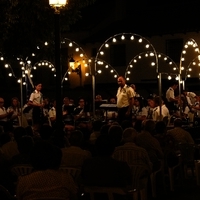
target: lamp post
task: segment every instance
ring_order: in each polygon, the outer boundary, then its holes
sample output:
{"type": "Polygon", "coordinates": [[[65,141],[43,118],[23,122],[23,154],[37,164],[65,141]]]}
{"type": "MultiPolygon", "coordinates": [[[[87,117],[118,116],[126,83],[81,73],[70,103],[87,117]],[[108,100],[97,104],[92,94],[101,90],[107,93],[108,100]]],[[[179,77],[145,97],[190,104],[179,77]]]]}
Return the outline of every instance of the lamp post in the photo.
{"type": "Polygon", "coordinates": [[[56,130],[59,132],[63,130],[62,109],[62,92],[61,90],[62,72],[60,60],[60,9],[66,5],[67,1],[68,0],[49,0],[49,5],[53,7],[55,11],[54,13],[55,21],[55,59],[56,77],[56,130]]]}

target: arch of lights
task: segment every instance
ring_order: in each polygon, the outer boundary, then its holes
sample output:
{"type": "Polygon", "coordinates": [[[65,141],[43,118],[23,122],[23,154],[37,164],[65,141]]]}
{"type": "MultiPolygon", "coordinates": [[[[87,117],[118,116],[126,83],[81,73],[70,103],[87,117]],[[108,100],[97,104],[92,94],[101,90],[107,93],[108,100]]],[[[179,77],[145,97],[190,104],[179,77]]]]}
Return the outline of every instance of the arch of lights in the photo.
{"type": "MultiPolygon", "coordinates": [[[[189,78],[190,77],[191,77],[192,68],[191,67],[192,65],[190,64],[195,62],[193,61],[195,61],[197,57],[198,59],[198,63],[199,61],[199,48],[197,43],[193,38],[189,38],[191,39],[188,39],[183,47],[183,49],[181,53],[180,62],[179,71],[180,75],[180,79],[182,79],[183,85],[183,90],[185,87],[185,79],[189,78]],[[187,66],[186,61],[187,51],[189,47],[192,47],[194,50],[195,56],[194,56],[192,61],[191,60],[187,66]],[[182,73],[185,72],[185,74],[182,73]]],[[[179,85],[179,87],[179,92],[181,89],[179,85]]]]}
{"type": "Polygon", "coordinates": [[[110,45],[111,44],[115,44],[120,42],[121,43],[127,41],[132,42],[130,43],[138,45],[142,46],[143,45],[144,50],[148,51],[152,51],[154,53],[154,57],[155,61],[151,63],[153,64],[154,63],[155,67],[156,65],[156,72],[158,72],[158,61],[157,54],[153,45],[145,38],[137,34],[133,33],[118,33],[120,34],[116,34],[108,38],[100,47],[97,52],[95,59],[96,62],[99,58],[100,57],[102,58],[104,55],[106,50],[109,49],[110,45]]]}
{"type": "MultiPolygon", "coordinates": [[[[145,38],[137,34],[133,33],[119,33],[110,37],[106,40],[104,42],[100,47],[97,52],[95,59],[95,63],[94,67],[95,73],[96,71],[99,58],[105,61],[107,60],[104,57],[105,53],[109,48],[111,44],[121,43],[128,42],[128,43],[140,45],[142,47],[147,51],[151,50],[152,51],[154,52],[154,64],[156,67],[156,71],[158,74],[158,61],[157,54],[153,45],[145,38]]],[[[93,114],[95,114],[95,103],[94,98],[95,100],[95,75],[97,74],[92,74],[93,95],[93,114]]],[[[142,51],[144,51],[143,49],[142,51]]]]}
{"type": "Polygon", "coordinates": [[[118,72],[108,63],[102,59],[99,59],[99,58],[95,61],[96,63],[96,75],[101,74],[103,73],[103,69],[104,67],[106,74],[109,69],[109,71],[112,75],[113,73],[113,77],[116,78],[119,76],[118,72]]]}
{"type": "MultiPolygon", "coordinates": [[[[191,76],[191,72],[193,67],[198,67],[196,66],[200,67],[200,55],[199,55],[195,57],[188,65],[186,69],[185,77],[184,80],[186,81],[188,77],[189,79],[191,76]]],[[[200,78],[200,73],[198,73],[198,77],[200,78]]]]}
{"type": "MultiPolygon", "coordinates": [[[[158,52],[157,51],[158,63],[158,73],[164,74],[167,75],[168,80],[171,80],[173,75],[174,77],[175,75],[176,80],[178,80],[178,77],[179,69],[176,63],[168,56],[162,53],[158,52]],[[161,62],[161,65],[164,61],[166,66],[168,64],[169,67],[164,69],[168,69],[169,70],[165,70],[161,69],[160,64],[161,62]]],[[[129,63],[126,69],[125,73],[125,77],[127,81],[130,81],[131,72],[135,65],[141,60],[145,59],[149,59],[150,65],[150,67],[154,66],[153,58],[154,56],[154,52],[150,51],[146,51],[148,52],[144,52],[140,53],[133,58],[129,63]]],[[[159,74],[158,77],[159,79],[159,74]]]]}

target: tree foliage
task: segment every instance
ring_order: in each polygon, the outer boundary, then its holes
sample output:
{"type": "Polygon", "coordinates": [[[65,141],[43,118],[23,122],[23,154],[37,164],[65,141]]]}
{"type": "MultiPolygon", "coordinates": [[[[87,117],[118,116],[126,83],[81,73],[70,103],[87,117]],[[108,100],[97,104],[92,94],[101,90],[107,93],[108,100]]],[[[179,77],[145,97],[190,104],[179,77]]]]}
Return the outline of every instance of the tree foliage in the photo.
{"type": "MultiPolygon", "coordinates": [[[[1,52],[11,59],[13,57],[21,56],[25,57],[29,55],[34,52],[37,47],[43,45],[45,41],[53,43],[54,39],[54,10],[49,5],[48,0],[1,0],[0,3],[1,14],[0,23],[0,52],[1,52]]],[[[60,18],[61,26],[61,38],[69,30],[71,25],[81,18],[81,9],[95,2],[95,0],[68,0],[68,4],[61,10],[60,18]]]]}

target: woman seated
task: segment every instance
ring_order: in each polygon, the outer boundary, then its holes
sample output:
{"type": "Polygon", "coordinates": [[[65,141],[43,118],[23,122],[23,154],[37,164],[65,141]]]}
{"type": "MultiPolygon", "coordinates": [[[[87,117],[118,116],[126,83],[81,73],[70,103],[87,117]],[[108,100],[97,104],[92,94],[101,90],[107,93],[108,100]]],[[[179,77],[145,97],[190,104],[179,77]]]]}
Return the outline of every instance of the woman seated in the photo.
{"type": "Polygon", "coordinates": [[[148,114],[147,108],[144,105],[142,97],[134,97],[134,105],[132,111],[132,118],[134,121],[139,120],[143,121],[144,120],[145,120],[148,114]]]}
{"type": "Polygon", "coordinates": [[[179,97],[177,108],[177,109],[173,115],[174,120],[176,118],[181,118],[183,122],[187,122],[191,111],[190,107],[188,105],[186,98],[183,96],[182,95],[180,99],[179,97]]]}

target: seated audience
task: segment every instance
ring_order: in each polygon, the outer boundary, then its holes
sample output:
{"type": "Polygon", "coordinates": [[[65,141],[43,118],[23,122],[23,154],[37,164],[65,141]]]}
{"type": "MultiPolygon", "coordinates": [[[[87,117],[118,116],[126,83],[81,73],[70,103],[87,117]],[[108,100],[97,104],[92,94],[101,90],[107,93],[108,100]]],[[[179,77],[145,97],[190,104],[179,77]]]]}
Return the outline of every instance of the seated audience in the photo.
{"type": "Polygon", "coordinates": [[[114,147],[111,143],[108,136],[106,135],[100,135],[97,139],[96,144],[95,142],[96,152],[97,154],[91,158],[84,161],[81,174],[83,184],[85,185],[92,186],[113,187],[125,187],[130,186],[132,182],[131,171],[127,163],[123,161],[119,161],[112,158],[112,155],[114,151],[114,147]]]}
{"type": "Polygon", "coordinates": [[[125,161],[130,165],[140,165],[144,167],[147,171],[150,175],[150,173],[152,169],[152,164],[150,161],[147,151],[143,148],[136,145],[135,142],[136,138],[138,134],[136,130],[133,128],[128,128],[123,131],[123,136],[122,141],[124,144],[115,148],[113,155],[113,158],[118,160],[125,161]],[[128,155],[127,157],[125,156],[128,155]]]}
{"type": "Polygon", "coordinates": [[[182,126],[182,120],[179,118],[178,118],[174,120],[174,128],[170,130],[167,131],[167,135],[170,135],[177,143],[177,144],[179,143],[184,144],[188,143],[186,144],[194,144],[194,141],[192,137],[189,132],[183,129],[182,126]]]}
{"type": "Polygon", "coordinates": [[[153,171],[155,171],[159,169],[160,167],[161,160],[163,160],[164,156],[164,154],[160,145],[157,139],[153,136],[155,133],[155,123],[153,120],[147,119],[149,120],[144,120],[142,124],[142,131],[137,135],[136,142],[137,145],[143,148],[147,151],[151,162],[152,162],[153,166],[153,171]]]}
{"type": "Polygon", "coordinates": [[[85,159],[87,159],[91,157],[91,155],[90,151],[86,150],[85,150],[82,148],[84,144],[84,139],[82,131],[76,130],[72,132],[69,139],[70,146],[61,149],[62,151],[62,157],[61,164],[65,166],[81,168],[83,163],[85,159]]]}
{"type": "Polygon", "coordinates": [[[62,199],[71,200],[77,198],[77,187],[73,179],[69,174],[62,172],[58,170],[60,166],[62,154],[61,150],[47,142],[46,141],[36,142],[31,153],[31,162],[34,169],[34,172],[25,176],[20,177],[17,185],[16,196],[18,200],[24,200],[22,199],[30,200],[39,198],[50,199],[62,199]]]}

